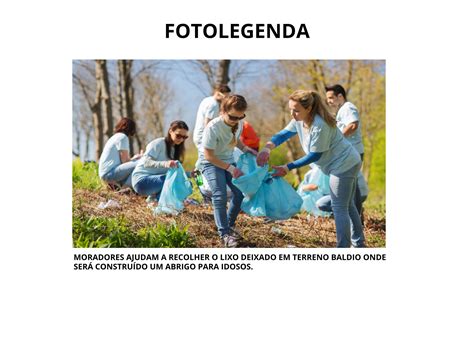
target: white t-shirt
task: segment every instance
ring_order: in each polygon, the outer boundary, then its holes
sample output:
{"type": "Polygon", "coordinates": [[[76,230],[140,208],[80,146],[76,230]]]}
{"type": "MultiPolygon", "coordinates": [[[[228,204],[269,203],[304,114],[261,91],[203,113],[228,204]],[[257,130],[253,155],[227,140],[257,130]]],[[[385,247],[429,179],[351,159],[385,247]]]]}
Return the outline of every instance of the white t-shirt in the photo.
{"type": "Polygon", "coordinates": [[[106,143],[102,153],[100,157],[99,164],[99,177],[102,178],[109,172],[116,167],[122,164],[119,151],[129,151],[129,139],[127,135],[123,133],[115,133],[106,143]]]}
{"type": "Polygon", "coordinates": [[[307,129],[303,127],[303,121],[298,121],[292,119],[285,129],[289,131],[297,133],[303,150],[307,155],[311,152],[322,153],[321,157],[314,164],[320,168],[326,175],[342,173],[348,170],[360,161],[359,155],[349,142],[345,140],[342,134],[338,129],[330,127],[319,115],[316,115],[311,126],[307,129]]]}
{"type": "Polygon", "coordinates": [[[340,108],[337,113],[336,119],[338,128],[342,131],[349,124],[354,122],[358,122],[358,126],[354,133],[346,138],[352,144],[359,154],[364,153],[364,148],[362,140],[361,129],[361,125],[358,111],[355,105],[349,102],[345,102],[340,108]]]}
{"type": "MultiPolygon", "coordinates": [[[[226,163],[234,163],[234,145],[230,145],[233,138],[232,128],[224,122],[224,118],[221,116],[209,122],[204,131],[202,143],[198,149],[199,155],[199,160],[203,163],[208,163],[204,157],[204,148],[215,150],[214,151],[215,156],[226,163]]],[[[243,126],[243,122],[240,121],[235,135],[236,143],[239,140],[243,126]]]]}
{"type": "Polygon", "coordinates": [[[193,135],[193,142],[198,148],[201,143],[205,124],[205,118],[211,120],[219,116],[220,109],[220,105],[218,101],[212,96],[210,96],[202,100],[197,112],[195,125],[193,135]]]}
{"type": "MultiPolygon", "coordinates": [[[[166,154],[166,147],[165,138],[157,138],[151,142],[147,145],[146,150],[143,156],[139,161],[132,174],[132,183],[139,181],[142,177],[146,176],[167,174],[168,168],[160,167],[161,168],[153,167],[145,167],[144,164],[146,157],[150,157],[152,159],[156,161],[167,161],[171,160],[166,154]]],[[[173,150],[172,148],[171,154],[173,154],[173,150]]]]}

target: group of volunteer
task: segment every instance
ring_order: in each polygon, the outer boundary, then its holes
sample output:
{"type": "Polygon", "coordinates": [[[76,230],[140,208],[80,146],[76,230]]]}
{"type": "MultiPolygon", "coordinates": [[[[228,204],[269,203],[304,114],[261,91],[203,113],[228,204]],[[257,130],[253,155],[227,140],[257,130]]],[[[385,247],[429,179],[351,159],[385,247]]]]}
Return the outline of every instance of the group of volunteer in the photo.
{"type": "MultiPolygon", "coordinates": [[[[193,133],[193,141],[198,150],[198,158],[193,176],[199,176],[201,194],[212,203],[217,231],[225,247],[239,247],[244,239],[236,228],[236,219],[242,209],[251,215],[276,214],[286,219],[297,211],[288,210],[292,205],[288,199],[296,201],[296,207],[319,216],[334,215],[338,247],[365,247],[362,223],[362,204],[368,193],[367,185],[361,173],[361,167],[364,151],[361,134],[360,120],[357,108],[347,100],[344,88],[340,85],[326,87],[325,101],[316,91],[298,90],[289,95],[288,103],[291,119],[284,129],[276,133],[261,148],[258,136],[246,118],[247,102],[244,96],[233,94],[227,85],[217,85],[212,96],[203,99],[199,106],[193,133]],[[287,164],[278,166],[269,166],[271,151],[297,134],[305,156],[287,164]],[[307,165],[311,167],[297,191],[287,188],[288,183],[282,178],[290,171],[307,165]],[[331,107],[336,113],[335,117],[330,111],[331,107]]],[[[166,137],[158,138],[148,144],[145,151],[130,158],[129,137],[135,135],[135,123],[132,119],[122,118],[115,128],[115,134],[107,141],[99,162],[99,177],[108,182],[131,187],[136,193],[146,196],[149,203],[158,202],[169,189],[170,173],[182,168],[185,151],[184,141],[188,138],[189,129],[185,121],[173,121],[169,126],[166,137]]]]}

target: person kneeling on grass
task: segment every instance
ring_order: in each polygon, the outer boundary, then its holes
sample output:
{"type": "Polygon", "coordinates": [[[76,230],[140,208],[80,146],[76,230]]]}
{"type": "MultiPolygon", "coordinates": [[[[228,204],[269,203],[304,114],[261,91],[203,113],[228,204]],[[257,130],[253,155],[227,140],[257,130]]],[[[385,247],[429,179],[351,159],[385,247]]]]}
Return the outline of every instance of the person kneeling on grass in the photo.
{"type": "MultiPolygon", "coordinates": [[[[369,189],[366,181],[361,171],[359,171],[357,179],[357,185],[359,189],[360,193],[361,218],[362,225],[364,224],[363,217],[363,204],[366,200],[369,192],[369,189]]],[[[332,203],[330,194],[326,195],[317,200],[316,205],[319,210],[326,212],[332,212],[332,203]]],[[[310,188],[306,187],[308,190],[310,188]]]]}
{"type": "Polygon", "coordinates": [[[106,143],[99,161],[99,177],[106,182],[123,186],[132,187],[131,175],[137,164],[138,160],[143,155],[137,154],[130,159],[129,152],[129,137],[134,135],[136,131],[136,123],[131,119],[122,117],[115,127],[115,133],[106,143]]]}
{"type": "Polygon", "coordinates": [[[218,232],[225,247],[238,247],[241,237],[234,227],[237,216],[240,211],[241,204],[244,197],[242,193],[232,182],[232,178],[237,178],[243,175],[242,171],[237,168],[233,156],[235,145],[244,152],[249,152],[256,155],[254,150],[244,145],[239,139],[243,125],[241,120],[245,118],[245,111],[247,107],[247,103],[244,97],[239,95],[231,95],[223,100],[221,107],[221,116],[212,120],[205,128],[202,143],[199,147],[199,158],[202,165],[202,172],[206,179],[212,192],[212,202],[214,210],[214,217],[218,232]],[[233,191],[228,212],[226,207],[227,201],[226,185],[233,191]]]}
{"type": "Polygon", "coordinates": [[[151,203],[158,201],[165,181],[167,171],[178,166],[178,162],[182,162],[184,159],[185,148],[184,143],[188,136],[188,125],[183,121],[173,121],[170,126],[166,137],[158,138],[154,140],[147,145],[145,153],[138,163],[132,174],[132,184],[133,188],[138,194],[148,196],[147,201],[151,203]]]}

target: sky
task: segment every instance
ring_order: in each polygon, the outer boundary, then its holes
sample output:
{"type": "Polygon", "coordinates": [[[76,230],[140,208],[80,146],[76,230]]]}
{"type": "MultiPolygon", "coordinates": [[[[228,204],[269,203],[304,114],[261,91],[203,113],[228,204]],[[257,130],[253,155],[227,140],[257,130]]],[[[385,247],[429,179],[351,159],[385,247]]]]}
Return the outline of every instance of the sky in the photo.
{"type": "MultiPolygon", "coordinates": [[[[198,70],[190,61],[184,60],[167,60],[162,62],[154,69],[164,75],[174,92],[173,97],[165,111],[165,127],[173,120],[180,119],[186,122],[190,128],[194,126],[195,118],[198,107],[203,98],[211,94],[211,88],[204,74],[198,70]]],[[[265,77],[269,75],[271,68],[270,64],[274,64],[275,60],[232,60],[230,70],[231,80],[229,85],[234,93],[241,93],[249,90],[256,81],[261,82],[265,77]],[[245,72],[238,78],[236,82],[232,82],[232,77],[235,72],[245,66],[245,72]]],[[[81,137],[81,150],[80,155],[82,160],[93,160],[94,156],[93,139],[91,139],[89,150],[89,155],[85,157],[85,138],[81,137]]],[[[110,78],[111,90],[112,92],[116,78],[116,71],[115,60],[108,60],[108,69],[110,78]]],[[[77,115],[77,96],[82,94],[73,86],[73,121],[77,115]]],[[[149,61],[134,60],[133,67],[134,73],[149,61]]],[[[73,148],[75,151],[76,139],[75,133],[73,130],[73,148]]],[[[77,66],[80,61],[73,61],[73,66],[77,66]]]]}

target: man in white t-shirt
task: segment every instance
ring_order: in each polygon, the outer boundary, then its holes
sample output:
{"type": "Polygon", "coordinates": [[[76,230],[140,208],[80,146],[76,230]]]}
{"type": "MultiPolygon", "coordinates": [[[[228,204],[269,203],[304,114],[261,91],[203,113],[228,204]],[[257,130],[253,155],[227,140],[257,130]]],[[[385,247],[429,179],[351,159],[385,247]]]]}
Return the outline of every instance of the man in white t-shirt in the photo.
{"type": "Polygon", "coordinates": [[[198,149],[202,141],[203,133],[204,129],[209,122],[220,115],[220,104],[221,100],[230,94],[231,90],[227,85],[217,85],[214,89],[214,94],[202,100],[200,104],[197,112],[195,125],[193,135],[193,141],[198,149]]]}
{"type": "MultiPolygon", "coordinates": [[[[329,106],[337,112],[336,119],[338,128],[342,132],[344,136],[352,145],[360,155],[362,161],[363,161],[364,149],[361,132],[361,127],[359,113],[357,107],[349,101],[347,101],[345,88],[338,84],[326,87],[326,99],[329,106]]],[[[355,203],[362,220],[362,199],[360,189],[357,185],[355,196],[355,203]]]]}

